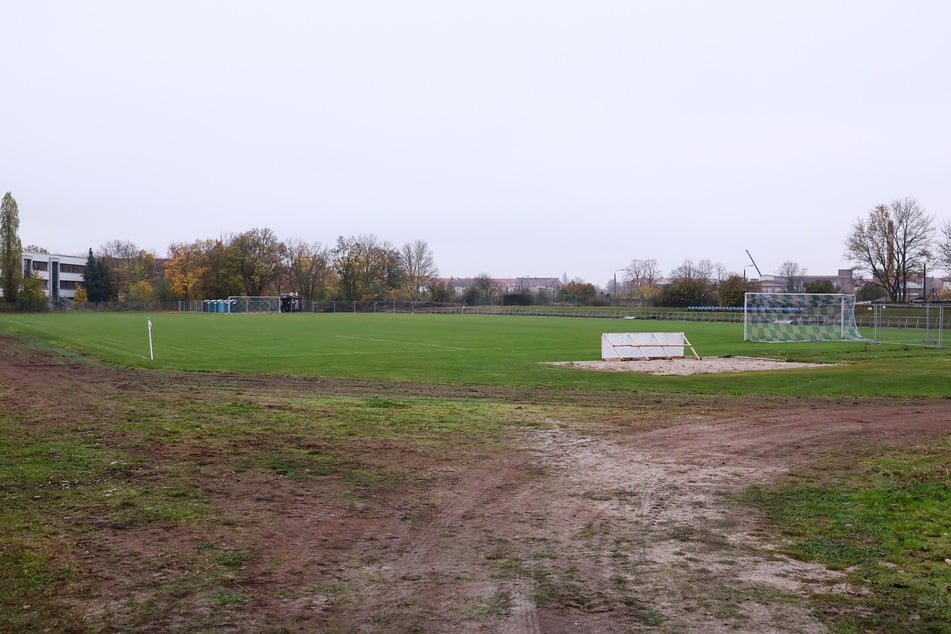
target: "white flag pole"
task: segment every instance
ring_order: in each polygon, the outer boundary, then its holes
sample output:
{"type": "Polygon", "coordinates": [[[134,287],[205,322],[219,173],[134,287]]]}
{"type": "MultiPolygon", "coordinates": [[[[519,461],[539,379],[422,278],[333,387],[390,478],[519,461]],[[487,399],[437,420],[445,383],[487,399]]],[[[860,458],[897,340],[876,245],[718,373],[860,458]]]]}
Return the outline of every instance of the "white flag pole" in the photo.
{"type": "Polygon", "coordinates": [[[154,360],[153,348],[152,339],[152,323],[150,317],[147,318],[148,328],[149,347],[150,355],[150,360],[154,360]]]}

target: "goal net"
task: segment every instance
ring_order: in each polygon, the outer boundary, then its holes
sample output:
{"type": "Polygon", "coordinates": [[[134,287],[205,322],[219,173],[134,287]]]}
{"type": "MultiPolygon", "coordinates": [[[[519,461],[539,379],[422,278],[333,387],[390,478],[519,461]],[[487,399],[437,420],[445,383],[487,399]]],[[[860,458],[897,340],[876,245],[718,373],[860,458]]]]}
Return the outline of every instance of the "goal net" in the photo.
{"type": "Polygon", "coordinates": [[[856,296],[841,294],[783,293],[746,293],[744,305],[744,340],[763,342],[792,342],[850,340],[864,340],[856,324],[854,311],[856,296]]]}
{"type": "Polygon", "coordinates": [[[229,296],[228,301],[228,310],[225,312],[236,313],[281,313],[281,298],[278,296],[229,296]]]}

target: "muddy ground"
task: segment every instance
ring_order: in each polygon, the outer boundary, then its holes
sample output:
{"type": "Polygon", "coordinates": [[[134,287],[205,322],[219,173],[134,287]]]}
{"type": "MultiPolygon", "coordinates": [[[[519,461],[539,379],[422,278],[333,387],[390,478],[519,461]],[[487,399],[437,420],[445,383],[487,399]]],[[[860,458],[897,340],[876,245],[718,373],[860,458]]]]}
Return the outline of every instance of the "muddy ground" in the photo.
{"type": "Polygon", "coordinates": [[[81,516],[61,525],[54,534],[79,579],[49,605],[73,631],[452,632],[826,632],[808,597],[815,593],[859,593],[836,573],[782,556],[758,517],[738,506],[731,494],[790,472],[875,452],[878,447],[923,442],[951,431],[951,401],[816,402],[552,391],[539,388],[496,388],[208,374],[191,375],[103,367],[31,349],[6,338],[0,342],[0,412],[43,428],[86,429],[154,464],[187,459],[205,499],[225,521],[129,527],[81,516]],[[342,483],[329,477],[298,481],[259,470],[233,471],[225,455],[178,444],[137,446],[119,432],[112,438],[106,430],[121,427],[122,403],[161,403],[183,392],[198,398],[273,399],[276,392],[291,400],[295,394],[360,395],[483,399],[592,412],[566,421],[551,416],[533,427],[513,424],[502,442],[466,444],[453,451],[383,441],[354,443],[354,452],[384,473],[413,474],[414,486],[381,488],[363,497],[347,495],[342,483]],[[189,580],[204,574],[192,555],[200,544],[223,544],[244,554],[230,584],[242,599],[230,605],[213,604],[190,590],[189,580]],[[149,617],[136,607],[145,604],[160,606],[149,617]]]}

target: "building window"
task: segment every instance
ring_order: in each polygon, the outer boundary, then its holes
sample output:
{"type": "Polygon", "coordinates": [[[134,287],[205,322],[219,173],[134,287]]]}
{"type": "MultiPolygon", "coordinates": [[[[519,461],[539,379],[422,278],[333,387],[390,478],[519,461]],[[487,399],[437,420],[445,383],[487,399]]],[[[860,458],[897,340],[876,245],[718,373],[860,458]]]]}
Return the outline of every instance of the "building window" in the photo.
{"type": "Polygon", "coordinates": [[[44,271],[42,272],[48,271],[48,262],[42,261],[33,261],[33,270],[36,271],[44,271]]]}

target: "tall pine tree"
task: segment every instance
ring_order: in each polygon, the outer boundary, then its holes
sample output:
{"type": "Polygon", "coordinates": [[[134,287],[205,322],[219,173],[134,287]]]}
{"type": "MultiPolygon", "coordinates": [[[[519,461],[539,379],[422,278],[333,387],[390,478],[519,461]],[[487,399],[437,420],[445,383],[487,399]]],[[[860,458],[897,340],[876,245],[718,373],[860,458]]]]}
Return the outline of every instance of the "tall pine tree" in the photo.
{"type": "Polygon", "coordinates": [[[109,300],[111,295],[108,272],[105,263],[101,260],[95,257],[90,247],[83,276],[83,283],[86,290],[87,300],[94,303],[104,302],[109,300]]]}
{"type": "Polygon", "coordinates": [[[19,227],[18,206],[11,193],[7,191],[0,204],[0,275],[2,279],[0,285],[3,295],[3,299],[8,303],[15,303],[22,281],[23,272],[22,253],[22,245],[18,233],[19,227]]]}

